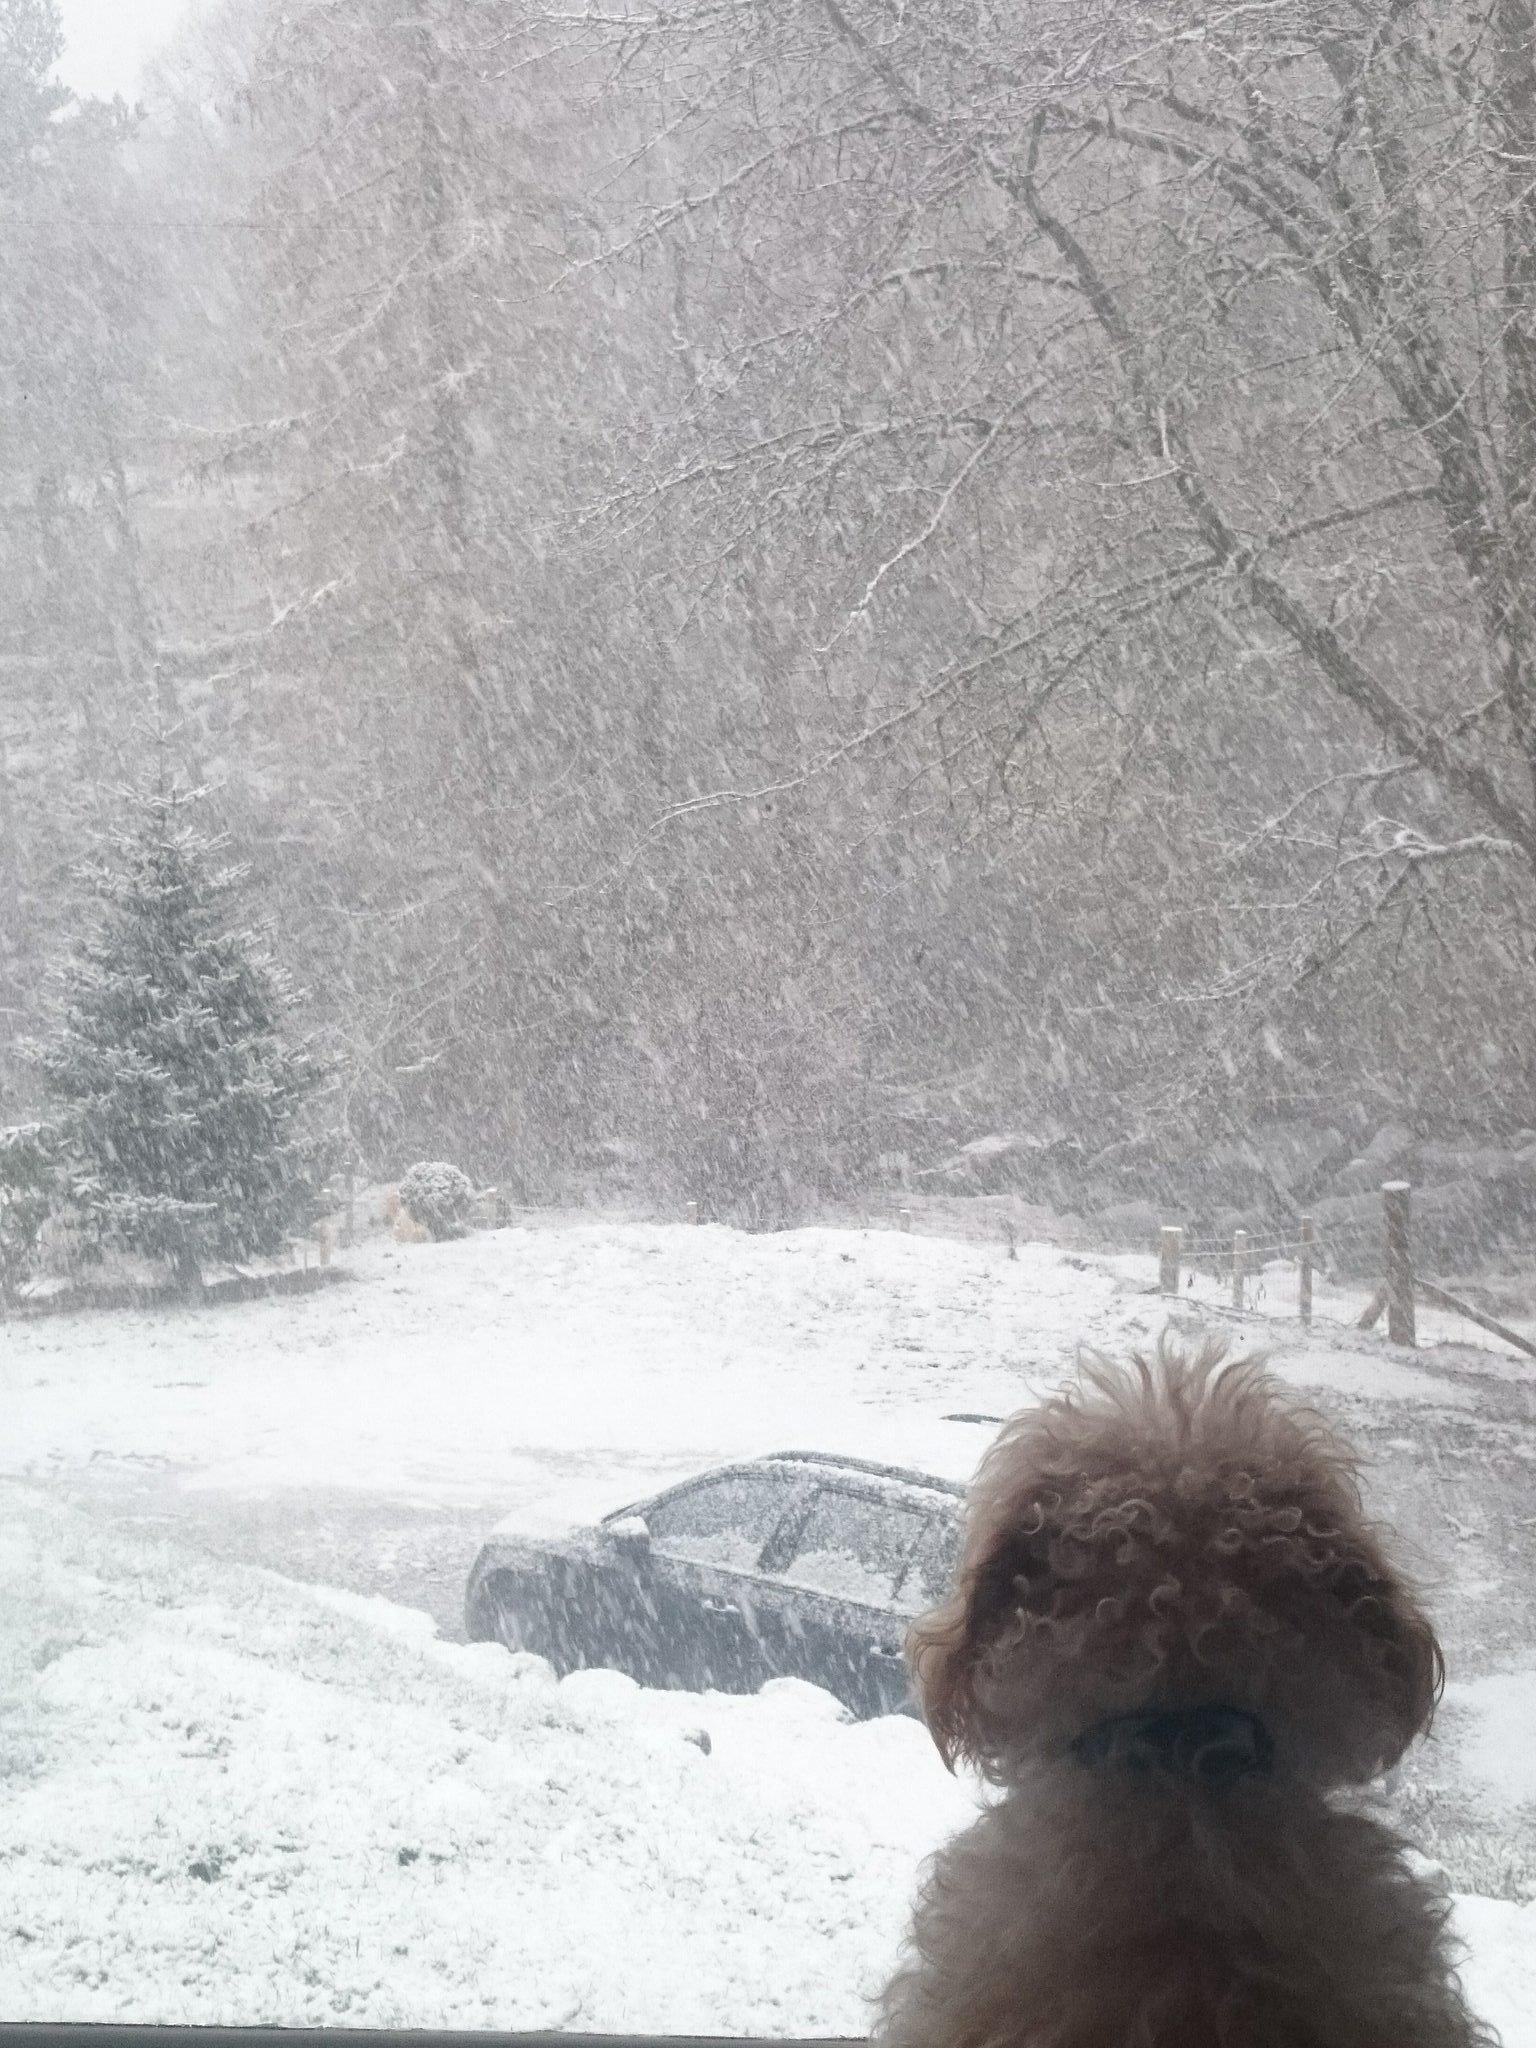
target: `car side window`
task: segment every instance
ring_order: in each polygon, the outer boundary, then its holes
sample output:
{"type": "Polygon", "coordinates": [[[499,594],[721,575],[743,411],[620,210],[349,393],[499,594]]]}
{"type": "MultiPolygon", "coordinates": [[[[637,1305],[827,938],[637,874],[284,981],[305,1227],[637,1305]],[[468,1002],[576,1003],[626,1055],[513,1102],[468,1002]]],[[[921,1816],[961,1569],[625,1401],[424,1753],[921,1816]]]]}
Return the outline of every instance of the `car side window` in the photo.
{"type": "Polygon", "coordinates": [[[759,1473],[728,1473],[708,1480],[646,1510],[645,1519],[655,1546],[670,1555],[735,1570],[756,1570],[762,1551],[795,1497],[798,1483],[788,1473],[768,1471],[759,1473]]]}
{"type": "Polygon", "coordinates": [[[917,1614],[937,1605],[947,1597],[953,1582],[962,1544],[962,1529],[958,1516],[945,1515],[930,1518],[911,1557],[908,1568],[897,1589],[895,1605],[903,1612],[917,1614]]]}
{"type": "Polygon", "coordinates": [[[826,1487],[817,1492],[794,1535],[785,1562],[776,1566],[776,1574],[789,1583],[873,1606],[890,1606],[927,1519],[922,1512],[899,1502],[826,1487]]]}

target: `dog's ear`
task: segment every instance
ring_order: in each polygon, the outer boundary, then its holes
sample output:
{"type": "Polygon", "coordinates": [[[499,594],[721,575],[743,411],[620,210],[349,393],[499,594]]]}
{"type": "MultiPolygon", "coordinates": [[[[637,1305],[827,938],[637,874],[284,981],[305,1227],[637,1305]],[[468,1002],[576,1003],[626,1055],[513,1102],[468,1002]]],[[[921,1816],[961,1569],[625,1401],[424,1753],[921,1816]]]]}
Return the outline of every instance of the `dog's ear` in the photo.
{"type": "Polygon", "coordinates": [[[906,1650],[923,1716],[946,1767],[953,1771],[958,1760],[967,1753],[966,1730],[972,1704],[970,1677],[974,1659],[968,1648],[970,1633],[966,1601],[958,1588],[943,1605],[919,1618],[909,1629],[906,1650]]]}
{"type": "Polygon", "coordinates": [[[1268,1615],[1285,1628],[1291,1648],[1281,1654],[1268,1679],[1271,1698],[1297,1730],[1314,1768],[1337,1782],[1362,1782],[1393,1765],[1430,1722],[1444,1683],[1444,1658],[1416,1589],[1389,1554],[1385,1532],[1363,1517],[1354,1458],[1303,1416],[1271,1444],[1269,1471],[1225,1508],[1225,1572],[1254,1615],[1268,1615]]]}
{"type": "Polygon", "coordinates": [[[1444,1686],[1444,1657],[1432,1627],[1410,1587],[1388,1562],[1373,1539],[1366,1537],[1339,1573],[1334,1590],[1347,1607],[1350,1621],[1359,1635],[1370,1670],[1361,1697],[1375,1696],[1378,1712],[1368,1738],[1370,1769],[1391,1769],[1415,1738],[1428,1728],[1444,1686]]]}
{"type": "Polygon", "coordinates": [[[907,1652],[924,1718],[948,1769],[962,1759],[981,1763],[988,1745],[981,1727],[982,1715],[976,1692],[976,1677],[984,1655],[1014,1618],[1028,1607],[1028,1587],[1044,1584],[1050,1571],[1046,1512],[1038,1503],[1011,1528],[1003,1518],[978,1514],[973,1503],[973,1517],[955,1586],[946,1602],[915,1622],[908,1633],[907,1652]]]}
{"type": "Polygon", "coordinates": [[[1387,1668],[1397,1684],[1402,1707],[1402,1743],[1387,1765],[1388,1769],[1415,1738],[1427,1730],[1444,1689],[1445,1667],[1443,1652],[1429,1622],[1413,1602],[1405,1599],[1400,1590],[1389,1608],[1388,1623],[1390,1633],[1387,1668]]]}

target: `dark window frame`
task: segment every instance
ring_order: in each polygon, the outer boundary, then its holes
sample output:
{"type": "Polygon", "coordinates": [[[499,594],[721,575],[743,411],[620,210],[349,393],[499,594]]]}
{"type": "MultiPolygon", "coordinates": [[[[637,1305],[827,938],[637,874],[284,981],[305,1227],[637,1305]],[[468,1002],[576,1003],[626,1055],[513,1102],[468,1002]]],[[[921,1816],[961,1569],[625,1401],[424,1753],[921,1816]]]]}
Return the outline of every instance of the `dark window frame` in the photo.
{"type": "Polygon", "coordinates": [[[568,2033],[545,2031],[513,2032],[486,2030],[375,2029],[339,2027],[184,2026],[106,2022],[92,2023],[0,2022],[0,2048],[865,2048],[864,2037],[753,2037],[568,2033]]]}

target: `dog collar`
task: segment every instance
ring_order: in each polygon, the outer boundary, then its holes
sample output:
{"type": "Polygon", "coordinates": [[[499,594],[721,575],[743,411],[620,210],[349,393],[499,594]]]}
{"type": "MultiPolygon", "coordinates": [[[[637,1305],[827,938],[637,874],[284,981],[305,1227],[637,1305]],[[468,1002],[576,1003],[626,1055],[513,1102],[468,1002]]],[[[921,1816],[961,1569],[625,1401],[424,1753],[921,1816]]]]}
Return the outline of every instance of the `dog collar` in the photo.
{"type": "Polygon", "coordinates": [[[1223,1706],[1203,1705],[1184,1708],[1147,1711],[1115,1717],[1091,1726],[1071,1745],[1074,1755],[1087,1766],[1121,1770],[1138,1777],[1182,1780],[1220,1791],[1247,1778],[1268,1776],[1273,1764],[1275,1745],[1261,1718],[1245,1710],[1223,1706]]]}

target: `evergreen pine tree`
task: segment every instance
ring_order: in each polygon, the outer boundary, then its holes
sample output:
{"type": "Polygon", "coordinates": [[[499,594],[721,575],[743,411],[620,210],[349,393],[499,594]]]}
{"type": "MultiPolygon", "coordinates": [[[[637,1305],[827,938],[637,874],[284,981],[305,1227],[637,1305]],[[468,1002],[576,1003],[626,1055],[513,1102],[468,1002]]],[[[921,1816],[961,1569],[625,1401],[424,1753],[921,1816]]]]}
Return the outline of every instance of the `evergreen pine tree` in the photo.
{"type": "Polygon", "coordinates": [[[286,1043],[280,1029],[294,995],[257,934],[234,923],[230,900],[245,870],[218,864],[226,842],[206,835],[190,820],[199,792],[160,791],[135,798],[137,816],[108,840],[109,856],[81,871],[101,912],[59,973],[63,1001],[55,1033],[31,1052],[57,1108],[55,1129],[73,1204],[89,1238],[164,1260],[184,1286],[197,1286],[205,1262],[274,1252],[313,1215],[318,1159],[301,1113],[322,1072],[309,1048],[286,1043]]]}
{"type": "Polygon", "coordinates": [[[41,1232],[57,1201],[57,1173],[51,1133],[46,1127],[35,1123],[0,1129],[0,1300],[10,1305],[17,1299],[21,1285],[31,1272],[41,1232]]]}

